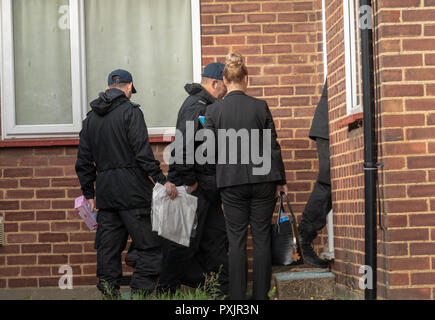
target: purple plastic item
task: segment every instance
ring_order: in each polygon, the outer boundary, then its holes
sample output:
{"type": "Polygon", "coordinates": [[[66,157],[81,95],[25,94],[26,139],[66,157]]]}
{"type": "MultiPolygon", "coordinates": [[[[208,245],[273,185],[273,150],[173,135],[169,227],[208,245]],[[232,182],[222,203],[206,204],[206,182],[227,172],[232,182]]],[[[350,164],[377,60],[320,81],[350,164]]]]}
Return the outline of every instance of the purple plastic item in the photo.
{"type": "Polygon", "coordinates": [[[90,207],[88,202],[84,196],[81,196],[75,199],[75,209],[84,221],[90,230],[94,230],[96,229],[98,225],[96,219],[96,213],[90,211],[90,207]]]}

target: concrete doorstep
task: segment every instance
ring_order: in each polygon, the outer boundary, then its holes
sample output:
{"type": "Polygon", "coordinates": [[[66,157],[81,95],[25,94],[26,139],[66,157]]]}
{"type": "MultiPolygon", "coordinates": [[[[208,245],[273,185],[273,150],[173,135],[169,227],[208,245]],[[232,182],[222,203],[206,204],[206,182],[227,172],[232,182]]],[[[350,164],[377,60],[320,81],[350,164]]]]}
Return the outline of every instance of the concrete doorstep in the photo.
{"type": "Polygon", "coordinates": [[[321,269],[315,268],[305,265],[299,265],[297,266],[283,266],[273,267],[272,276],[272,281],[273,295],[270,299],[281,300],[359,300],[363,298],[359,292],[352,292],[348,289],[337,285],[335,279],[335,275],[327,269],[321,269]]]}
{"type": "Polygon", "coordinates": [[[274,282],[276,287],[277,297],[280,300],[308,300],[312,299],[319,300],[330,300],[335,299],[335,278],[334,274],[325,270],[302,270],[298,271],[279,273],[274,274],[274,282]]]}

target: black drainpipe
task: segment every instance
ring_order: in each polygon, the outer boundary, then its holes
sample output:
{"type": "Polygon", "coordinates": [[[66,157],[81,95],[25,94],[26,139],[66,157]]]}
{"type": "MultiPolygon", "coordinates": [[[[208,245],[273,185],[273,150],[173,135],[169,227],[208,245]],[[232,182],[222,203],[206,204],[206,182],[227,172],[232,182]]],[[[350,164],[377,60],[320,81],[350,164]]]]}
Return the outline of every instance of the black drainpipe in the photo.
{"type": "MultiPolygon", "coordinates": [[[[375,137],[375,111],[374,88],[374,71],[373,48],[373,30],[374,26],[371,28],[361,28],[362,74],[364,133],[364,170],[365,192],[365,265],[371,267],[371,269],[372,281],[368,282],[365,291],[365,300],[376,300],[377,296],[377,217],[376,194],[377,172],[377,149],[375,137]]],[[[360,6],[370,6],[371,10],[371,21],[374,22],[372,0],[360,0],[360,6]]],[[[368,14],[363,9],[359,14],[368,14]]]]}

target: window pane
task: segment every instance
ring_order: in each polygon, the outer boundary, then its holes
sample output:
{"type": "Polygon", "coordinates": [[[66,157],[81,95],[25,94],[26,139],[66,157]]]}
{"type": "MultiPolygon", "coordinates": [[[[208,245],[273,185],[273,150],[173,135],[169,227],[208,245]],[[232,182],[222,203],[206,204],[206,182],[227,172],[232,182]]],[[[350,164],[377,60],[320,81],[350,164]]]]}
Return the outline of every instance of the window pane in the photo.
{"type": "Polygon", "coordinates": [[[70,38],[68,22],[68,0],[13,0],[13,7],[14,49],[15,65],[16,119],[17,125],[60,124],[72,124],[72,107],[70,38]]]}
{"type": "Polygon", "coordinates": [[[193,80],[191,7],[189,0],[93,0],[85,2],[87,79],[88,101],[92,101],[107,86],[107,76],[112,70],[120,68],[128,70],[132,73],[137,94],[133,95],[132,100],[141,105],[148,127],[175,127],[178,110],[187,95],[184,89],[184,85],[193,80]]]}

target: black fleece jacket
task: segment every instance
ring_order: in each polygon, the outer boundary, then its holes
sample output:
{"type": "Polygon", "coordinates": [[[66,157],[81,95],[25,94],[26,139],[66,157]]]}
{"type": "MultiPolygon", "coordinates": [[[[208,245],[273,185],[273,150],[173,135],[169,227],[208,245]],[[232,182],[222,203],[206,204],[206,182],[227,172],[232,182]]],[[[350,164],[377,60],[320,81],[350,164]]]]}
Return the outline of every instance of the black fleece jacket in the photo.
{"type": "Polygon", "coordinates": [[[87,199],[91,199],[96,195],[96,206],[100,209],[119,209],[150,208],[151,204],[153,184],[148,177],[152,177],[154,181],[164,184],[167,180],[160,168],[160,163],[155,158],[148,139],[148,133],[143,114],[138,105],[131,102],[121,90],[112,89],[100,94],[99,98],[91,102],[91,110],[83,122],[75,169],[80,182],[83,194],[87,199]],[[96,190],[93,189],[96,180],[96,190]]]}
{"type": "Polygon", "coordinates": [[[182,136],[176,136],[175,143],[182,143],[183,157],[183,163],[175,163],[170,166],[168,175],[168,179],[176,185],[192,185],[199,180],[199,176],[203,175],[208,176],[214,176],[216,168],[214,164],[208,164],[200,165],[195,161],[189,164],[187,160],[189,157],[194,159],[195,152],[199,145],[203,143],[202,141],[193,141],[197,131],[204,128],[198,117],[205,116],[207,106],[218,100],[212,96],[199,84],[194,83],[185,85],[185,90],[189,95],[184,102],[179,111],[177,121],[176,128],[182,136]],[[187,130],[187,121],[191,121],[193,125],[193,137],[189,137],[187,130]]]}

